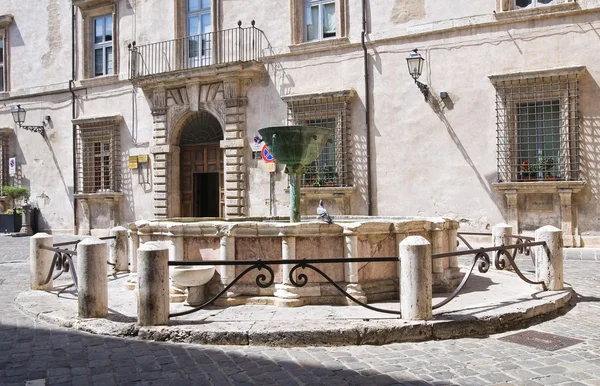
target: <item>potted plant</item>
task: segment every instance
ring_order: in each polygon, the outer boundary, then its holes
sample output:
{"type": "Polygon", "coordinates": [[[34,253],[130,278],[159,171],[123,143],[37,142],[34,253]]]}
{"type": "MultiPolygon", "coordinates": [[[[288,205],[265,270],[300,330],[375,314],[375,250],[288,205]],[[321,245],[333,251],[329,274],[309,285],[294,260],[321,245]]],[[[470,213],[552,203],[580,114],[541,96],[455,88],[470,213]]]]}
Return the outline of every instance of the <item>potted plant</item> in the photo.
{"type": "Polygon", "coordinates": [[[557,176],[553,173],[556,173],[555,166],[555,161],[553,157],[542,157],[540,165],[540,168],[543,173],[544,179],[547,180],[556,180],[557,176]]]}
{"type": "Polygon", "coordinates": [[[22,208],[15,206],[18,201],[27,200],[29,196],[29,192],[26,188],[11,186],[3,186],[2,191],[3,195],[9,199],[9,206],[13,208],[7,210],[4,214],[0,214],[0,232],[8,233],[17,232],[21,229],[22,221],[22,208]]]}
{"type": "Polygon", "coordinates": [[[523,160],[523,162],[520,168],[519,175],[519,180],[524,181],[537,180],[538,178],[539,166],[537,165],[530,165],[528,160],[523,160]]]}

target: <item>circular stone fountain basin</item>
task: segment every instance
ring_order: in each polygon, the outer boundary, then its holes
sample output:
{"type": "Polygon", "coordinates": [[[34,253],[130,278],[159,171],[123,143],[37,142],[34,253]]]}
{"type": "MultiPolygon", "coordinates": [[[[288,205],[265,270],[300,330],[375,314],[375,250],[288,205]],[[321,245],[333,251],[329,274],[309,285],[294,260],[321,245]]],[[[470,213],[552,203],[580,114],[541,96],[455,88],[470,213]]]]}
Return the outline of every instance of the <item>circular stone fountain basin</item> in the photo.
{"type": "Polygon", "coordinates": [[[204,285],[210,281],[215,272],[215,266],[186,266],[183,265],[179,266],[175,266],[171,267],[170,274],[173,283],[181,287],[192,287],[204,285]]]}

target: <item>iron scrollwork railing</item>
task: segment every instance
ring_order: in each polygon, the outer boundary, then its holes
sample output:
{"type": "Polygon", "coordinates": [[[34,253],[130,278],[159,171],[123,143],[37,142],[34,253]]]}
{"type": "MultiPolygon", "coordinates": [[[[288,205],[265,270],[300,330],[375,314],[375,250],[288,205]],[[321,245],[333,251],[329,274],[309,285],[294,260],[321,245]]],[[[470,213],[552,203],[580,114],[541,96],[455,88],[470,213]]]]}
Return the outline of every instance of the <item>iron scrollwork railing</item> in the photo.
{"type": "Polygon", "coordinates": [[[263,55],[263,50],[270,47],[263,31],[255,27],[255,22],[251,21],[251,27],[241,28],[241,22],[238,22],[238,28],[234,28],[159,42],[136,46],[135,42],[129,45],[130,57],[130,79],[182,70],[204,67],[211,65],[238,62],[259,61],[263,55]]]}
{"type": "Polygon", "coordinates": [[[447,298],[432,306],[432,309],[438,309],[453,300],[461,291],[471,276],[471,275],[476,264],[480,273],[487,273],[492,263],[488,252],[495,252],[493,263],[496,269],[503,270],[509,267],[516,273],[519,278],[529,284],[536,285],[541,285],[544,291],[548,290],[544,281],[533,281],[527,278],[520,270],[515,262],[515,258],[518,252],[527,255],[531,255],[531,247],[538,246],[546,246],[545,241],[537,241],[532,237],[520,235],[505,235],[505,237],[514,238],[518,239],[514,244],[492,247],[475,249],[464,239],[464,235],[492,236],[492,234],[484,233],[461,232],[456,235],[467,246],[468,250],[442,253],[432,255],[433,259],[463,256],[470,255],[474,255],[472,263],[469,269],[458,286],[447,298]]]}
{"type": "Polygon", "coordinates": [[[264,260],[246,261],[223,261],[219,260],[213,261],[169,261],[169,266],[187,265],[190,266],[204,266],[208,265],[221,266],[248,266],[245,270],[238,275],[220,292],[204,303],[187,311],[178,312],[169,314],[169,317],[174,317],[186,315],[200,310],[210,305],[223,295],[245,275],[254,270],[262,271],[263,269],[268,273],[269,277],[261,272],[255,279],[256,285],[262,288],[269,288],[274,282],[274,272],[270,265],[292,265],[289,271],[289,280],[292,286],[299,288],[304,287],[308,282],[308,276],[304,273],[300,273],[296,276],[297,270],[302,269],[309,269],[317,273],[323,277],[347,298],[359,305],[374,311],[396,315],[400,315],[400,311],[389,310],[376,307],[367,304],[359,300],[347,292],[342,288],[330,277],[320,269],[312,264],[331,263],[362,263],[385,262],[398,262],[398,257],[374,257],[370,258],[317,259],[264,260]]]}
{"type": "MultiPolygon", "coordinates": [[[[51,279],[54,280],[60,277],[63,273],[68,272],[70,273],[73,283],[66,286],[57,293],[57,296],[70,287],[75,287],[75,290],[78,290],[78,280],[73,258],[73,257],[77,255],[76,246],[83,240],[75,240],[59,243],[54,243],[52,247],[46,247],[42,246],[39,248],[54,252],[53,260],[46,278],[42,285],[47,284],[51,279]],[[73,245],[73,249],[61,248],[73,245]]],[[[115,236],[106,236],[98,238],[101,240],[108,240],[115,239],[115,236]]],[[[115,264],[108,261],[107,258],[107,265],[115,266],[115,264]]]]}

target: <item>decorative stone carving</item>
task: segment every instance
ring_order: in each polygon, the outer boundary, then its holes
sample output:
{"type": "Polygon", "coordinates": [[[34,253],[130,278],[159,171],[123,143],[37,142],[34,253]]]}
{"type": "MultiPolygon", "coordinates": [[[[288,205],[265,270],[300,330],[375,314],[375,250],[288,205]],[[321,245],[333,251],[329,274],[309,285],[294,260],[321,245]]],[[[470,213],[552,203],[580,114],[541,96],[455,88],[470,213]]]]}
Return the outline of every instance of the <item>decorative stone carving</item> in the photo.
{"type": "Polygon", "coordinates": [[[154,116],[159,115],[165,115],[167,110],[166,99],[167,101],[166,90],[162,88],[153,90],[152,101],[152,113],[154,116]]]}

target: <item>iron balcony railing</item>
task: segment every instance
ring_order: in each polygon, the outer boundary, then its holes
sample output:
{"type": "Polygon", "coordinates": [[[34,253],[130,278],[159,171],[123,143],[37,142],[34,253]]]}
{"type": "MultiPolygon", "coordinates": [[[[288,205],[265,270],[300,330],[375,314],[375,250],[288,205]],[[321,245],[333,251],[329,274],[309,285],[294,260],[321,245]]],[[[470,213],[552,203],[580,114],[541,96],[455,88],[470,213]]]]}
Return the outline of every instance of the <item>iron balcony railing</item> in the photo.
{"type": "Polygon", "coordinates": [[[255,27],[255,21],[251,22],[251,27],[243,28],[238,20],[238,28],[223,30],[192,36],[138,46],[134,42],[129,45],[130,57],[130,78],[134,79],[147,76],[220,64],[255,61],[260,61],[263,56],[263,51],[270,47],[263,31],[255,27]]]}

